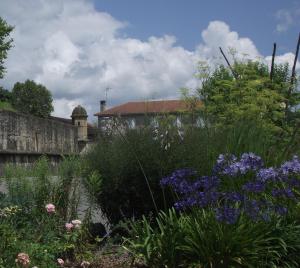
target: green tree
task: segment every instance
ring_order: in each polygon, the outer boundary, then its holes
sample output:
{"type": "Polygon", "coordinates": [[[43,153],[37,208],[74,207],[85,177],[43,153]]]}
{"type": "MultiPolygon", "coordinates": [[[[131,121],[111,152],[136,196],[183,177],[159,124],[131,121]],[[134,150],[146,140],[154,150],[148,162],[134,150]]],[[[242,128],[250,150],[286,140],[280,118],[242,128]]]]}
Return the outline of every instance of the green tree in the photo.
{"type": "Polygon", "coordinates": [[[53,110],[52,100],[53,101],[51,93],[46,87],[40,84],[36,84],[33,80],[27,80],[23,83],[17,82],[14,86],[12,90],[12,103],[15,109],[27,113],[42,117],[48,117],[53,110]]]}
{"type": "Polygon", "coordinates": [[[7,53],[10,48],[11,48],[13,39],[8,37],[13,29],[13,27],[7,24],[5,20],[3,20],[0,16],[0,79],[1,79],[4,77],[5,69],[4,65],[4,61],[7,57],[7,53]]]}
{"type": "Polygon", "coordinates": [[[288,133],[292,133],[299,117],[299,113],[297,106],[300,102],[300,95],[296,88],[296,84],[291,85],[288,65],[275,65],[272,82],[269,77],[269,70],[267,65],[263,63],[251,60],[244,62],[237,62],[236,60],[231,69],[222,65],[210,73],[208,68],[201,64],[199,69],[200,71],[198,77],[202,82],[202,86],[198,89],[198,93],[201,99],[204,103],[204,109],[207,114],[211,116],[213,122],[218,125],[225,126],[233,124],[235,122],[243,120],[255,120],[274,133],[288,133]]]}
{"type": "Polygon", "coordinates": [[[5,89],[1,86],[0,87],[0,103],[1,101],[4,102],[10,102],[11,100],[11,92],[5,89]]]}

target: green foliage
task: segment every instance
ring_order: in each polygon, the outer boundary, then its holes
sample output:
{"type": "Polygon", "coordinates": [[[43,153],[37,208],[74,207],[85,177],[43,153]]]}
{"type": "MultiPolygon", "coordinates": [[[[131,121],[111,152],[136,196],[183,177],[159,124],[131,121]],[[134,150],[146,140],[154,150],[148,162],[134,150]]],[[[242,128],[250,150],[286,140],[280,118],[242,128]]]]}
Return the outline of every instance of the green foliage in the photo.
{"type": "MultiPolygon", "coordinates": [[[[270,134],[255,122],[237,122],[232,126],[221,128],[214,127],[204,128],[188,128],[180,131],[175,127],[162,123],[159,128],[146,127],[134,130],[129,130],[121,135],[114,135],[110,137],[101,137],[97,145],[85,156],[84,167],[84,178],[90,178],[93,184],[101,184],[101,191],[93,191],[94,196],[111,223],[116,223],[124,217],[139,217],[150,212],[155,212],[155,207],[149,191],[151,190],[158,209],[166,209],[174,200],[172,193],[166,192],[161,189],[159,182],[163,177],[168,175],[175,170],[184,167],[194,168],[201,174],[210,174],[216,158],[221,153],[232,153],[238,156],[245,152],[253,152],[263,157],[267,164],[273,165],[282,161],[284,148],[280,142],[274,145],[271,141],[270,134]],[[146,182],[149,181],[150,190],[146,182]]],[[[287,157],[299,151],[299,147],[291,146],[287,157]]]]}
{"type": "Polygon", "coordinates": [[[74,228],[68,232],[65,227],[65,223],[77,218],[78,190],[78,185],[77,176],[79,172],[78,166],[78,159],[73,157],[65,159],[58,167],[58,175],[53,177],[50,165],[46,157],[41,157],[34,165],[32,169],[28,169],[16,166],[10,165],[5,168],[3,180],[7,187],[7,193],[0,196],[0,267],[16,267],[15,260],[18,253],[25,252],[30,256],[30,266],[47,267],[51,268],[57,267],[57,258],[73,260],[77,259],[82,260],[83,258],[90,257],[90,252],[91,246],[87,243],[88,234],[84,225],[79,228],[74,228]],[[55,204],[55,213],[47,213],[45,206],[50,203],[55,204]]]}
{"type": "Polygon", "coordinates": [[[0,86],[0,109],[8,110],[12,111],[16,110],[12,107],[11,100],[11,94],[12,96],[11,92],[5,89],[0,86]]]}
{"type": "Polygon", "coordinates": [[[42,117],[48,117],[53,110],[52,100],[53,101],[51,93],[47,88],[40,84],[36,84],[33,80],[27,80],[23,83],[17,82],[14,86],[12,90],[12,103],[15,109],[24,113],[28,113],[34,115],[42,117]]]}
{"type": "Polygon", "coordinates": [[[69,208],[67,209],[62,209],[61,214],[66,221],[69,218],[76,217],[76,213],[79,199],[79,189],[81,168],[80,159],[75,156],[68,156],[70,157],[65,157],[58,167],[58,171],[57,182],[55,186],[56,204],[61,208],[69,208]]]}
{"type": "Polygon", "coordinates": [[[273,81],[270,80],[268,66],[262,63],[254,61],[240,62],[236,61],[233,65],[233,70],[239,77],[236,79],[229,68],[222,65],[217,68],[211,75],[207,69],[200,68],[199,78],[202,82],[202,87],[198,89],[199,96],[203,100],[206,113],[212,116],[214,122],[218,125],[226,126],[241,120],[257,120],[264,127],[274,134],[281,135],[284,133],[290,133],[297,123],[296,119],[299,118],[299,112],[294,110],[300,102],[300,94],[296,90],[296,85],[290,85],[290,76],[288,65],[276,65],[274,69],[273,81]]]}
{"type": "Polygon", "coordinates": [[[0,100],[0,109],[11,111],[15,111],[15,110],[9,102],[1,102],[0,100]]]}
{"type": "Polygon", "coordinates": [[[10,102],[11,100],[11,92],[5,89],[0,86],[0,102],[10,102]]]}
{"type": "Polygon", "coordinates": [[[144,216],[141,222],[131,222],[130,226],[132,234],[136,238],[133,240],[127,239],[125,248],[126,248],[138,257],[143,257],[146,263],[151,267],[179,267],[183,257],[180,249],[184,243],[185,237],[182,227],[182,223],[180,217],[176,214],[174,209],[170,209],[168,213],[160,212],[156,220],[156,228],[153,228],[144,216]]]}
{"type": "Polygon", "coordinates": [[[9,36],[13,29],[13,27],[7,24],[7,22],[0,17],[0,78],[1,80],[4,76],[5,70],[4,64],[4,60],[7,58],[7,54],[8,50],[12,47],[12,41],[13,41],[9,36]]]}
{"type": "Polygon", "coordinates": [[[131,238],[125,240],[125,248],[135,255],[138,259],[142,257],[145,263],[150,267],[165,267],[169,268],[178,267],[268,267],[299,267],[300,259],[298,255],[299,245],[300,224],[296,222],[292,221],[275,220],[270,222],[260,222],[254,223],[245,217],[241,217],[235,225],[228,225],[217,222],[212,211],[197,210],[196,209],[189,213],[177,214],[173,208],[166,213],[161,212],[154,223],[144,218],[139,222],[131,222],[131,238]]]}

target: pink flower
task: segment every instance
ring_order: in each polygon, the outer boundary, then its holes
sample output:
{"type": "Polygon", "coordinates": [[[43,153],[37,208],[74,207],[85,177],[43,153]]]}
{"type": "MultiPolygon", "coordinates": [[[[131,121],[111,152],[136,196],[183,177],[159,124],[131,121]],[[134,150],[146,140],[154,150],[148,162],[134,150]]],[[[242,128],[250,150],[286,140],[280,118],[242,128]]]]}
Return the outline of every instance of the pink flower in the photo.
{"type": "Polygon", "coordinates": [[[58,264],[62,267],[64,266],[64,260],[60,258],[57,259],[58,264]]]}
{"type": "Polygon", "coordinates": [[[45,207],[48,213],[50,214],[51,213],[55,213],[55,206],[52,204],[50,203],[45,206],[45,207]]]}
{"type": "Polygon", "coordinates": [[[80,266],[84,268],[86,268],[90,266],[90,262],[86,261],[82,261],[81,265],[80,266]]]}
{"type": "Polygon", "coordinates": [[[77,220],[72,220],[71,222],[74,226],[76,228],[80,228],[80,226],[82,223],[80,220],[76,219],[77,220]]]}
{"type": "Polygon", "coordinates": [[[28,254],[24,253],[20,253],[17,255],[17,259],[14,261],[24,267],[28,267],[28,265],[30,262],[28,254]]]}
{"type": "Polygon", "coordinates": [[[66,228],[68,232],[72,230],[74,226],[72,223],[66,223],[65,225],[65,229],[66,228]]]}

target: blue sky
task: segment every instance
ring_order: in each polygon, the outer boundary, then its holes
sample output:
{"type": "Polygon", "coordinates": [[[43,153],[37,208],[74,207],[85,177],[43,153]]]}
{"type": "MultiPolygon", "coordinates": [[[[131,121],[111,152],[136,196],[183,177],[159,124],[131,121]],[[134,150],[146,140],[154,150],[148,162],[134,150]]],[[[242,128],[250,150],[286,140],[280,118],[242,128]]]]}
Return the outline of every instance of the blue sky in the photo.
{"type": "Polygon", "coordinates": [[[293,62],[296,43],[300,26],[300,1],[286,0],[245,1],[231,0],[200,0],[82,0],[0,0],[0,16],[10,24],[15,26],[12,36],[14,40],[14,46],[9,52],[6,62],[7,72],[0,84],[10,90],[15,83],[31,79],[46,86],[52,93],[54,100],[54,116],[69,117],[73,108],[79,104],[88,109],[89,121],[93,121],[93,114],[99,111],[99,101],[105,98],[105,88],[110,87],[108,94],[108,107],[134,100],[169,99],[181,98],[179,88],[186,87],[192,91],[199,86],[199,82],[195,77],[198,61],[205,61],[213,68],[218,64],[225,63],[217,47],[221,46],[225,52],[231,47],[236,49],[240,58],[258,59],[269,65],[273,42],[277,42],[277,49],[276,63],[293,62]]]}
{"type": "Polygon", "coordinates": [[[130,0],[126,1],[114,0],[104,1],[98,0],[94,0],[95,7],[101,11],[105,11],[117,18],[128,23],[129,27],[125,30],[123,34],[145,40],[150,36],[162,36],[167,34],[176,36],[178,43],[187,49],[192,50],[198,45],[201,40],[201,31],[206,28],[210,21],[218,20],[223,21],[229,25],[231,29],[238,32],[240,36],[247,37],[253,40],[259,50],[262,54],[267,55],[271,53],[273,42],[277,42],[278,53],[283,53],[295,50],[296,43],[300,29],[300,1],[288,0],[264,0],[260,1],[242,0],[211,0],[207,1],[195,0],[189,0],[185,1],[181,0],[130,0]],[[294,21],[289,25],[287,30],[280,32],[276,30],[276,25],[282,22],[278,17],[278,13],[282,10],[286,11],[290,13],[298,9],[298,15],[290,15],[294,21]]]}

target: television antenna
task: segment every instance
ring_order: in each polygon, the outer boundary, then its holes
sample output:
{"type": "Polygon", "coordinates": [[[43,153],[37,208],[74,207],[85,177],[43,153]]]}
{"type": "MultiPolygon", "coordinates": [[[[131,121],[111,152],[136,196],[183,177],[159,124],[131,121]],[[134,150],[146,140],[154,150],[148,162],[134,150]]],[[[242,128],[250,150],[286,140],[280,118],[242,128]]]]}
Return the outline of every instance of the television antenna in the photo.
{"type": "Polygon", "coordinates": [[[109,91],[113,88],[107,87],[106,86],[105,93],[105,100],[107,104],[107,99],[108,91],[109,91]]]}

